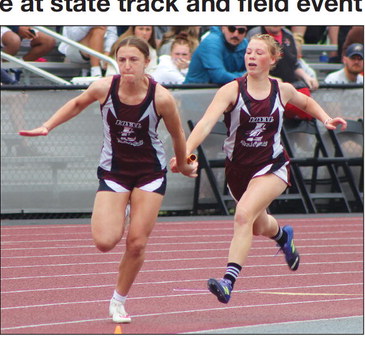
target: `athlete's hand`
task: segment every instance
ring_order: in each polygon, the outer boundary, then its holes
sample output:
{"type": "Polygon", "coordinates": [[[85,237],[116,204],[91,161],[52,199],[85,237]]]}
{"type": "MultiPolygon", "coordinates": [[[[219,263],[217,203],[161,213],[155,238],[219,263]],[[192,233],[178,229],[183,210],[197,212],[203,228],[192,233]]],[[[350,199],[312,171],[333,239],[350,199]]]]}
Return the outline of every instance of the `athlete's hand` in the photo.
{"type": "Polygon", "coordinates": [[[31,130],[21,130],[17,133],[22,136],[34,137],[39,136],[47,136],[49,132],[48,128],[47,127],[42,125],[42,126],[39,127],[31,130]]]}
{"type": "Polygon", "coordinates": [[[176,157],[172,157],[170,160],[170,168],[173,173],[179,173],[179,171],[177,167],[176,157]]]}
{"type": "Polygon", "coordinates": [[[191,162],[190,164],[186,163],[188,162],[184,163],[183,167],[178,167],[177,164],[176,157],[172,157],[170,161],[170,168],[173,173],[181,173],[186,176],[193,178],[197,177],[197,173],[198,163],[197,161],[191,162]]]}
{"type": "Polygon", "coordinates": [[[344,131],[347,127],[347,123],[343,118],[337,117],[335,118],[331,118],[327,119],[324,123],[325,127],[330,130],[335,130],[339,124],[340,126],[341,124],[341,130],[344,131]]]}
{"type": "Polygon", "coordinates": [[[184,175],[191,178],[195,178],[199,175],[197,175],[198,162],[196,161],[193,162],[189,164],[188,163],[184,163],[183,167],[179,167],[179,171],[184,175]]]}

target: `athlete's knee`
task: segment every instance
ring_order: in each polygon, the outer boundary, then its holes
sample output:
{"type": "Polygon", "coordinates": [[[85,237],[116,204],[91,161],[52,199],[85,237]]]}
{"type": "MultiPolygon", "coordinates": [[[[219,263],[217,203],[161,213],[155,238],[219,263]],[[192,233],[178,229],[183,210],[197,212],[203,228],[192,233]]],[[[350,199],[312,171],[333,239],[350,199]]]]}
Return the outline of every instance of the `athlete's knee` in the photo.
{"type": "Polygon", "coordinates": [[[253,216],[250,211],[246,209],[241,207],[236,209],[236,213],[234,218],[234,222],[235,228],[242,230],[252,230],[253,218],[253,216]]]}
{"type": "Polygon", "coordinates": [[[129,254],[135,257],[138,257],[143,255],[144,254],[147,243],[147,241],[145,238],[133,237],[129,237],[126,242],[126,250],[128,253],[129,254]]]}
{"type": "Polygon", "coordinates": [[[116,245],[118,241],[104,238],[104,239],[99,238],[95,239],[94,237],[94,243],[97,249],[101,251],[102,252],[107,252],[113,249],[116,245]]]}
{"type": "Polygon", "coordinates": [[[106,233],[93,233],[93,238],[96,248],[102,252],[107,252],[111,250],[116,246],[120,239],[121,238],[114,236],[116,235],[110,235],[106,233]]]}

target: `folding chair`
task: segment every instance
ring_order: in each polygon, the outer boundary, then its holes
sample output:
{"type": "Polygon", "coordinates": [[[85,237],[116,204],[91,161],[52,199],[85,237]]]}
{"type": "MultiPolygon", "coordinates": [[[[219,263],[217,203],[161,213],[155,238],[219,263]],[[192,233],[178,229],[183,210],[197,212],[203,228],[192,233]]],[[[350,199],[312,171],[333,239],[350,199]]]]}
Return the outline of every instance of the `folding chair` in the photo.
{"type": "Polygon", "coordinates": [[[329,157],[328,152],[315,119],[309,121],[305,120],[286,119],[283,124],[282,133],[282,140],[291,160],[292,171],[301,187],[309,209],[313,209],[314,213],[321,211],[351,212],[348,200],[341,185],[334,164],[343,165],[347,160],[339,157],[329,157]]]}
{"type": "MultiPolygon", "coordinates": [[[[228,202],[234,203],[234,201],[227,191],[225,177],[224,180],[224,184],[223,188],[220,188],[217,178],[212,169],[220,169],[224,171],[225,165],[225,156],[223,159],[222,144],[226,136],[227,130],[225,125],[222,121],[218,121],[205,141],[197,148],[198,154],[198,175],[195,181],[193,205],[193,213],[197,214],[200,209],[212,209],[223,215],[229,215],[228,202]],[[202,172],[205,172],[215,200],[215,202],[207,202],[207,197],[205,200],[201,198],[202,176],[202,172]],[[208,158],[207,151],[209,140],[211,140],[210,147],[211,153],[217,153],[222,152],[222,158],[208,158]],[[221,140],[214,139],[212,142],[214,135],[221,140]]],[[[192,131],[195,125],[191,119],[187,121],[190,131],[192,131]]]]}
{"type": "Polygon", "coordinates": [[[268,208],[269,212],[273,214],[284,213],[315,213],[315,209],[314,205],[310,201],[309,196],[304,187],[302,180],[298,179],[298,174],[295,174],[293,167],[291,165],[290,170],[290,178],[291,186],[288,186],[286,190],[272,202],[268,208]]]}
{"type": "Polygon", "coordinates": [[[364,150],[363,146],[364,138],[364,130],[363,119],[356,120],[347,120],[347,128],[343,132],[339,127],[335,130],[327,130],[334,148],[334,156],[345,158],[346,160],[338,169],[341,167],[343,171],[342,175],[338,172],[339,179],[342,184],[348,184],[354,198],[353,203],[350,203],[353,211],[358,212],[363,212],[363,186],[364,164],[364,150]],[[359,167],[359,179],[356,184],[355,175],[352,169],[354,167],[359,167]]]}

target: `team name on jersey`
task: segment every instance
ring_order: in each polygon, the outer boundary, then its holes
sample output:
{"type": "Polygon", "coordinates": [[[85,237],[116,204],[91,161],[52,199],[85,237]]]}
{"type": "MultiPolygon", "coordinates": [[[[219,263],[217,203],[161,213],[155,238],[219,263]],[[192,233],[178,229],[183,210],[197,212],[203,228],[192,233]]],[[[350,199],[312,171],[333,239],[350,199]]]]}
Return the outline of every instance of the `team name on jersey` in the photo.
{"type": "Polygon", "coordinates": [[[132,128],[138,128],[138,129],[142,128],[142,127],[141,123],[137,123],[128,121],[116,120],[115,125],[122,126],[126,126],[132,128]]]}
{"type": "Polygon", "coordinates": [[[250,117],[249,120],[250,123],[270,123],[274,121],[274,119],[271,115],[270,117],[250,117]]]}

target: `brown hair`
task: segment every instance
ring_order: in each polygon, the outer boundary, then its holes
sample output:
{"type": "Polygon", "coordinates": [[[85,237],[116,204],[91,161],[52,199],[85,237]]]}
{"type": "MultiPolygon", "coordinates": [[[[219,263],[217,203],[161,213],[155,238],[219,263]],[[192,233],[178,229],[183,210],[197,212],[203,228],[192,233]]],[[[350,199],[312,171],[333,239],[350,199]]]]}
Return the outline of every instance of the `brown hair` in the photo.
{"type": "Polygon", "coordinates": [[[277,62],[281,59],[282,55],[282,51],[280,46],[279,44],[271,35],[267,34],[256,34],[250,38],[252,40],[254,39],[263,41],[267,46],[270,54],[275,60],[275,64],[271,65],[271,70],[276,66],[277,62]]]}
{"type": "MultiPolygon", "coordinates": [[[[117,48],[121,42],[123,40],[128,37],[136,36],[134,34],[136,26],[131,26],[121,35],[120,35],[116,42],[113,45],[111,51],[111,56],[113,56],[113,58],[116,54],[117,48]]],[[[157,45],[155,37],[154,26],[150,26],[152,27],[152,33],[150,39],[147,41],[150,46],[155,49],[157,45]]]]}
{"type": "Polygon", "coordinates": [[[190,53],[191,53],[194,51],[195,47],[193,43],[188,37],[186,33],[179,33],[172,42],[171,45],[170,51],[172,51],[175,46],[178,45],[187,45],[189,49],[190,53]]]}
{"type": "Polygon", "coordinates": [[[189,42],[189,43],[192,47],[191,51],[193,52],[199,44],[199,34],[196,26],[171,26],[169,30],[165,33],[163,35],[159,48],[160,48],[165,44],[175,39],[179,36],[184,35],[189,42]]]}
{"type": "Polygon", "coordinates": [[[150,57],[149,51],[149,47],[147,43],[147,42],[140,38],[138,38],[134,36],[130,36],[120,41],[118,45],[116,46],[115,51],[115,58],[118,52],[118,51],[121,47],[128,46],[135,47],[144,55],[146,60],[150,57]]]}

